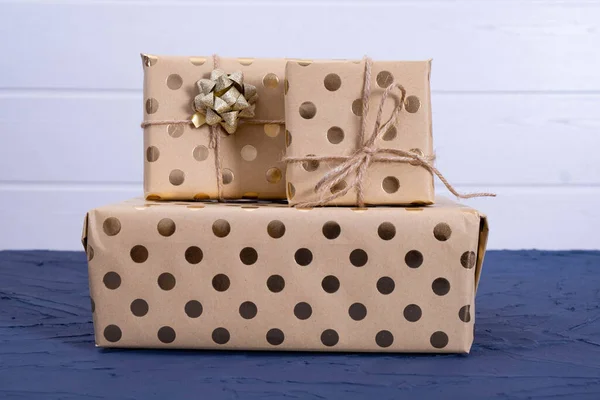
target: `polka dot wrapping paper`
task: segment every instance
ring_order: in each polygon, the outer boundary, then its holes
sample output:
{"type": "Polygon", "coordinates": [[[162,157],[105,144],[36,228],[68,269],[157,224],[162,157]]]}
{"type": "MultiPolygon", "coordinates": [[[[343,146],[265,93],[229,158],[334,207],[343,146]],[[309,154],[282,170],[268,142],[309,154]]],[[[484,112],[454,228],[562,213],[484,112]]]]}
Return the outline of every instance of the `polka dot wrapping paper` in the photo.
{"type": "MultiPolygon", "coordinates": [[[[288,157],[324,156],[351,156],[360,146],[358,138],[361,126],[363,88],[365,72],[365,60],[359,61],[317,61],[310,63],[289,61],[286,66],[285,103],[285,114],[288,157]]],[[[393,81],[399,84],[406,90],[406,97],[396,125],[382,133],[375,143],[374,148],[388,148],[413,152],[421,156],[433,156],[433,150],[429,78],[431,67],[431,61],[373,61],[370,83],[371,90],[365,135],[365,140],[372,134],[382,93],[393,81]]],[[[423,167],[406,163],[372,163],[368,168],[363,184],[366,203],[374,205],[383,204],[404,205],[417,204],[422,205],[431,204],[434,200],[433,175],[423,167]]],[[[335,161],[307,161],[288,164],[286,174],[288,199],[292,205],[321,200],[322,194],[316,192],[315,186],[324,175],[341,162],[335,161]]],[[[382,122],[388,121],[401,100],[401,90],[393,90],[384,106],[382,122]]],[[[353,189],[344,195],[330,202],[329,205],[356,205],[356,193],[353,189]]],[[[327,196],[344,189],[354,176],[352,172],[346,179],[331,189],[327,196]]]]}
{"type": "MultiPolygon", "coordinates": [[[[197,128],[189,124],[147,125],[144,130],[144,189],[146,198],[168,200],[215,199],[218,195],[215,161],[215,151],[211,148],[208,124],[197,128]]],[[[228,135],[223,132],[221,142],[223,193],[225,199],[257,198],[262,199],[285,199],[285,166],[281,161],[285,148],[284,125],[274,124],[240,125],[234,134],[228,135]]],[[[165,121],[189,120],[194,113],[193,104],[199,90],[196,84],[199,80],[208,78],[214,68],[213,57],[189,57],[142,55],[144,74],[144,94],[143,121],[165,121]]],[[[255,86],[258,94],[254,119],[274,121],[284,121],[284,85],[285,59],[219,58],[219,68],[228,73],[239,71],[243,72],[244,82],[255,86]]]]}
{"type": "Polygon", "coordinates": [[[86,217],[83,240],[88,255],[91,303],[97,346],[109,347],[394,352],[468,352],[472,344],[475,313],[475,292],[484,255],[488,229],[485,217],[473,209],[445,200],[428,207],[401,208],[384,206],[361,209],[343,207],[299,209],[277,204],[256,202],[238,203],[157,202],[135,199],[91,210],[86,217]]]}

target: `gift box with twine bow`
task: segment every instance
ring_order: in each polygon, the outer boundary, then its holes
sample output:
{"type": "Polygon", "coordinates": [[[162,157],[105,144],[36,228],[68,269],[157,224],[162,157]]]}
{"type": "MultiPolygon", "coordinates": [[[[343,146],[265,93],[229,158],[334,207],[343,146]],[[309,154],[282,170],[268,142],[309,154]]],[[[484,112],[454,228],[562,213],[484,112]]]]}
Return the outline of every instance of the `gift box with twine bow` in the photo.
{"type": "Polygon", "coordinates": [[[157,200],[238,199],[242,198],[285,199],[285,165],[281,160],[285,147],[283,98],[285,59],[226,58],[215,56],[200,57],[160,56],[142,54],[144,73],[144,114],[142,126],[144,130],[144,188],[146,198],[157,200]]]}

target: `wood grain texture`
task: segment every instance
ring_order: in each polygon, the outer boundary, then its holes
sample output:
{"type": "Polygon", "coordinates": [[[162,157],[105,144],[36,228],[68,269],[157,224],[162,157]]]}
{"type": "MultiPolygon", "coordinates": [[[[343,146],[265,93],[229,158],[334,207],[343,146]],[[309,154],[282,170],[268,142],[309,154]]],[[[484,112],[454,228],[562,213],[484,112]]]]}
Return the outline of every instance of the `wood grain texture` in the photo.
{"type": "Polygon", "coordinates": [[[316,399],[334,398],[357,399],[396,399],[404,396],[421,399],[458,398],[530,399],[543,398],[564,398],[576,400],[597,400],[600,396],[600,309],[598,305],[597,269],[600,264],[600,252],[489,252],[486,257],[477,303],[474,347],[470,355],[404,355],[128,350],[102,350],[94,347],[86,264],[83,252],[11,252],[0,253],[0,398],[21,399],[143,399],[188,398],[227,399],[303,398],[316,399]]]}

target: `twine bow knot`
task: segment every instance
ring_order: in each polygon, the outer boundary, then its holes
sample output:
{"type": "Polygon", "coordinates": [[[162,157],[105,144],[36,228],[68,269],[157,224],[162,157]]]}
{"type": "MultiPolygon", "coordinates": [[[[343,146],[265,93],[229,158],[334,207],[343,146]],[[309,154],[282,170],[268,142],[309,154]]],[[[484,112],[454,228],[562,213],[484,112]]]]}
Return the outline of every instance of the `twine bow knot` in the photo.
{"type": "Polygon", "coordinates": [[[423,156],[421,152],[415,149],[409,151],[390,148],[379,148],[375,146],[376,140],[390,128],[396,126],[399,115],[405,102],[406,92],[404,88],[394,80],[386,88],[382,94],[378,109],[373,132],[365,142],[366,120],[369,111],[370,87],[372,62],[371,58],[365,57],[365,68],[362,103],[362,113],[361,128],[358,135],[358,147],[351,156],[321,156],[287,157],[283,160],[288,163],[300,163],[314,161],[323,161],[340,162],[337,166],[326,173],[315,186],[315,190],[319,198],[317,201],[303,202],[296,205],[300,207],[310,207],[326,205],[334,200],[347,194],[350,190],[355,189],[357,198],[356,203],[361,208],[365,206],[364,193],[364,181],[366,173],[370,165],[375,162],[392,163],[409,163],[416,166],[421,166],[437,176],[453,195],[460,198],[467,198],[487,196],[495,197],[494,193],[482,193],[460,194],[454,188],[433,165],[434,156],[423,156]],[[401,97],[390,118],[386,123],[382,125],[383,110],[390,93],[397,88],[401,93],[401,97]],[[349,175],[353,175],[352,180],[344,186],[343,185],[349,175]]]}

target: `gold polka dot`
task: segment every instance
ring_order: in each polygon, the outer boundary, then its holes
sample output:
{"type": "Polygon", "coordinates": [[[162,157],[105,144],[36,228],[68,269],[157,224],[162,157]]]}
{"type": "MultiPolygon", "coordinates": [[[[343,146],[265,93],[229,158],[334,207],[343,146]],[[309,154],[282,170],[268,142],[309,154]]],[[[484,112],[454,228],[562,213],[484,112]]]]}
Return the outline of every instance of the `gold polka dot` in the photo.
{"type": "Polygon", "coordinates": [[[286,96],[289,90],[289,82],[286,78],[284,81],[284,93],[286,96]]]}
{"type": "Polygon", "coordinates": [[[420,106],[420,101],[418,97],[416,96],[408,96],[405,100],[405,108],[407,112],[411,113],[415,113],[419,110],[420,106]]]}
{"type": "Polygon", "coordinates": [[[267,170],[266,174],[266,178],[269,183],[277,183],[281,180],[282,176],[282,173],[280,169],[275,167],[272,167],[267,170]]]}
{"type": "Polygon", "coordinates": [[[234,176],[233,171],[232,171],[229,169],[224,169],[223,172],[222,176],[223,184],[227,185],[234,181],[234,176]]]}
{"type": "Polygon", "coordinates": [[[174,90],[181,88],[183,81],[180,75],[176,74],[172,74],[168,76],[167,81],[167,85],[169,89],[174,90]]]}
{"type": "Polygon", "coordinates": [[[107,236],[114,236],[118,234],[120,232],[121,228],[121,224],[119,219],[114,217],[110,217],[106,219],[105,218],[103,225],[103,230],[107,236]]]}
{"type": "Polygon", "coordinates": [[[158,57],[156,56],[144,54],[141,54],[142,59],[143,61],[143,65],[147,67],[148,67],[152,66],[156,64],[158,60],[158,57]]]}
{"type": "Polygon", "coordinates": [[[299,112],[302,118],[308,119],[312,119],[316,114],[317,110],[315,105],[311,102],[303,102],[299,108],[299,112]]]}
{"type": "Polygon", "coordinates": [[[157,229],[160,235],[167,237],[171,236],[175,233],[176,227],[175,223],[172,219],[168,218],[164,218],[159,221],[157,225],[157,229]]]}
{"type": "Polygon", "coordinates": [[[172,137],[174,138],[178,138],[182,136],[184,131],[184,127],[183,125],[179,125],[171,124],[173,125],[168,125],[167,130],[168,134],[172,137]]]}
{"type": "Polygon", "coordinates": [[[389,177],[384,178],[382,183],[382,187],[385,192],[390,194],[394,193],[398,191],[400,186],[399,180],[395,177],[391,176],[387,176],[389,177]]]}
{"type": "Polygon", "coordinates": [[[238,58],[238,61],[241,65],[245,66],[249,66],[250,65],[254,62],[254,58],[238,58]]]}
{"type": "Polygon", "coordinates": [[[241,157],[246,161],[252,161],[256,159],[257,155],[257,150],[254,146],[250,145],[245,145],[241,150],[241,157]]]}
{"type": "Polygon", "coordinates": [[[286,135],[286,147],[289,147],[291,145],[292,141],[292,136],[291,134],[287,129],[285,133],[286,135]]]}
{"type": "Polygon", "coordinates": [[[147,114],[153,114],[157,112],[158,108],[158,102],[156,99],[152,98],[148,98],[146,101],[145,106],[147,114]]]}
{"type": "Polygon", "coordinates": [[[331,188],[331,193],[334,194],[339,192],[343,190],[347,187],[347,183],[344,181],[342,181],[338,183],[331,188]]]}
{"type": "Polygon", "coordinates": [[[160,155],[160,152],[158,148],[154,146],[151,146],[147,148],[146,153],[146,160],[149,162],[153,162],[157,161],[160,155]]]}
{"type": "Polygon", "coordinates": [[[278,136],[280,132],[280,125],[278,124],[264,124],[263,127],[264,131],[266,135],[273,138],[278,136]]]}
{"type": "Polygon", "coordinates": [[[290,200],[293,199],[293,198],[295,194],[295,189],[294,185],[290,182],[288,182],[287,187],[287,191],[288,197],[290,200]]]}
{"type": "Polygon", "coordinates": [[[146,200],[160,200],[162,199],[159,195],[153,194],[149,194],[146,196],[146,200]]]}
{"type": "Polygon", "coordinates": [[[193,157],[198,161],[203,161],[207,159],[209,154],[209,151],[206,146],[203,145],[199,145],[194,148],[193,153],[193,157]]]}
{"type": "Polygon", "coordinates": [[[357,116],[362,116],[363,110],[363,108],[362,99],[357,99],[353,101],[352,106],[352,112],[357,116]]]}
{"type": "Polygon", "coordinates": [[[394,79],[393,75],[388,71],[382,71],[377,74],[376,81],[379,87],[383,88],[387,88],[393,81],[394,79]]]}
{"type": "Polygon", "coordinates": [[[385,141],[390,141],[396,138],[397,134],[397,130],[395,126],[390,126],[386,132],[384,134],[382,138],[385,141]]]}
{"type": "Polygon", "coordinates": [[[330,143],[334,144],[338,144],[343,141],[344,137],[344,132],[340,127],[334,126],[330,128],[329,129],[327,133],[327,138],[330,143]]]}
{"type": "Polygon", "coordinates": [[[207,61],[206,57],[190,57],[189,59],[192,64],[196,66],[200,66],[204,64],[207,61]]]}
{"type": "Polygon", "coordinates": [[[246,192],[242,194],[242,199],[257,199],[259,195],[257,192],[246,192]]]}
{"type": "Polygon", "coordinates": [[[270,88],[272,89],[277,88],[279,83],[279,79],[277,75],[273,73],[267,73],[263,78],[263,86],[266,88],[270,88]]]}
{"type": "Polygon", "coordinates": [[[338,90],[341,86],[341,79],[338,75],[334,73],[330,73],[325,77],[324,81],[324,85],[326,89],[330,91],[334,91],[338,90]]]}
{"type": "Polygon", "coordinates": [[[210,199],[210,196],[204,193],[198,193],[193,196],[194,200],[206,200],[210,199]]]}
{"type": "MultiPolygon", "coordinates": [[[[320,164],[319,161],[315,160],[310,160],[312,161],[306,161],[302,162],[302,165],[303,169],[309,172],[310,172],[314,171],[318,169],[320,164]]],[[[307,157],[314,156],[314,154],[308,154],[307,157]]]]}
{"type": "Polygon", "coordinates": [[[184,181],[185,180],[185,176],[184,172],[178,169],[172,170],[169,176],[169,180],[171,184],[177,186],[181,185],[184,181]]]}
{"type": "Polygon", "coordinates": [[[312,60],[299,60],[297,61],[300,66],[308,66],[308,65],[312,64],[312,60]]]}

